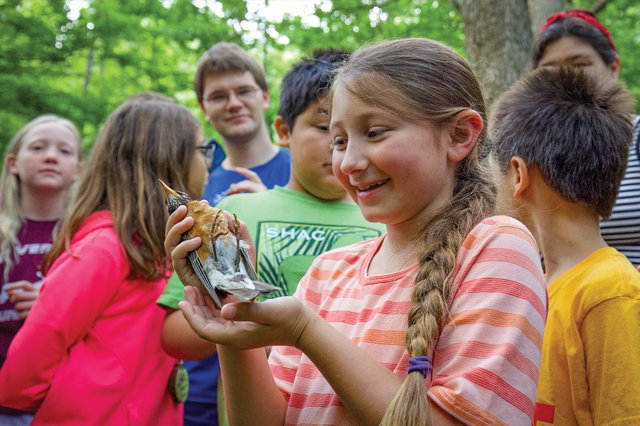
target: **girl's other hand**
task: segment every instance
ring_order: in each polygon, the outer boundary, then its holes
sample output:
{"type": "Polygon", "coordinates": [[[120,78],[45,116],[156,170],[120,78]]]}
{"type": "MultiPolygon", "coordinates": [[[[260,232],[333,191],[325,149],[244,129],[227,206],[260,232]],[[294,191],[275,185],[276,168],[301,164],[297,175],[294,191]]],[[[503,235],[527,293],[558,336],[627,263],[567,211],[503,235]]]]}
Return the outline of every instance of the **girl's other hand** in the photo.
{"type": "Polygon", "coordinates": [[[5,286],[9,299],[14,304],[15,309],[18,313],[21,320],[25,319],[39,294],[39,286],[36,286],[30,282],[25,280],[11,283],[5,286]]]}
{"type": "MultiPolygon", "coordinates": [[[[171,257],[174,269],[181,281],[186,286],[194,286],[203,289],[204,287],[200,280],[195,273],[188,259],[189,252],[196,250],[202,245],[202,238],[196,237],[182,241],[182,235],[193,227],[195,222],[193,217],[187,215],[187,210],[186,206],[179,206],[174,213],[169,216],[165,230],[165,240],[164,242],[165,252],[171,257]]],[[[247,226],[244,222],[235,219],[230,213],[223,211],[224,215],[229,231],[238,236],[244,244],[245,249],[248,254],[252,264],[255,268],[256,253],[254,244],[247,226]],[[235,229],[237,224],[238,230],[235,229]]]]}
{"type": "Polygon", "coordinates": [[[291,297],[281,297],[263,302],[238,302],[228,303],[223,306],[222,310],[218,310],[210,299],[203,297],[199,289],[191,287],[185,287],[185,300],[180,303],[180,308],[190,325],[199,336],[209,341],[239,349],[250,349],[277,345],[296,346],[311,321],[319,317],[309,309],[303,306],[298,299],[291,297]]]}

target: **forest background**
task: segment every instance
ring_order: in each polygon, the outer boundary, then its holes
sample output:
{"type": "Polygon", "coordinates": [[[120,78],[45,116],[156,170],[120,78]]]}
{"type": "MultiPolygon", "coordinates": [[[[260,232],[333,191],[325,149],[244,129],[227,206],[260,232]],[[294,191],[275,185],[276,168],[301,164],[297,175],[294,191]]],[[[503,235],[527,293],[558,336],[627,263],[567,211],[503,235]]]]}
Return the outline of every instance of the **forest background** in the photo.
{"type": "Polygon", "coordinates": [[[192,110],[202,120],[207,137],[215,133],[205,122],[193,91],[193,77],[199,57],[213,44],[220,41],[233,41],[245,47],[266,68],[272,99],[267,119],[270,124],[276,115],[280,80],[294,62],[320,48],[338,48],[352,51],[370,41],[408,37],[425,37],[443,42],[468,58],[481,80],[489,103],[530,67],[531,40],[546,16],[559,10],[577,8],[592,10],[613,34],[621,59],[621,78],[640,100],[640,1],[634,0],[256,0],[0,0],[0,153],[19,127],[40,114],[54,113],[71,119],[80,129],[85,150],[91,147],[105,117],[129,96],[139,91],[156,91],[166,94],[192,110]]]}

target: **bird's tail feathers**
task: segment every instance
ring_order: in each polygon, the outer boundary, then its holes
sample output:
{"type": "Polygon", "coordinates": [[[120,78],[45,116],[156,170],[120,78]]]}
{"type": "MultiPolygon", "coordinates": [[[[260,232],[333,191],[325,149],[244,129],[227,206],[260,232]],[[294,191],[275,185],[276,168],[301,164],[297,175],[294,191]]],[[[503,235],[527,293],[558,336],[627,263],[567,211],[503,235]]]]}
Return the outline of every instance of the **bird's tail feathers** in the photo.
{"type": "Polygon", "coordinates": [[[262,281],[253,279],[252,281],[256,287],[256,291],[257,290],[262,294],[268,294],[277,291],[281,291],[280,287],[278,287],[262,281]]]}

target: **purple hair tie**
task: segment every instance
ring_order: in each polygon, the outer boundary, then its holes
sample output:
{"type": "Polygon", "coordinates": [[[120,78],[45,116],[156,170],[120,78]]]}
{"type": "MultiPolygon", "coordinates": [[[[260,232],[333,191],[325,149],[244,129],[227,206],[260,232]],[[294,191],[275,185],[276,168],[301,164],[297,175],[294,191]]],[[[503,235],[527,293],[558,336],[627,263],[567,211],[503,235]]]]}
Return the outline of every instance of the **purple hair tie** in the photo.
{"type": "Polygon", "coordinates": [[[420,356],[409,358],[409,363],[410,365],[408,369],[408,373],[411,373],[415,371],[420,371],[424,375],[425,379],[432,370],[432,359],[427,356],[420,356]]]}

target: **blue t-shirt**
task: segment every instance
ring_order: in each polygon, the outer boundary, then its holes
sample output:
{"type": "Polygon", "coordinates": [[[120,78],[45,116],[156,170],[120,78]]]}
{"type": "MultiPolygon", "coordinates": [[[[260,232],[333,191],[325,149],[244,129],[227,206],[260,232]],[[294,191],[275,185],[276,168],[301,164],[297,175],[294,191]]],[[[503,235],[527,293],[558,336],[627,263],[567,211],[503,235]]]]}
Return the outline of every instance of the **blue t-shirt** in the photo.
{"type": "MultiPolygon", "coordinates": [[[[258,174],[265,186],[270,189],[277,185],[284,186],[288,183],[290,175],[290,152],[286,149],[280,148],[276,156],[267,162],[250,169],[258,174]]],[[[203,199],[208,200],[211,205],[215,205],[225,197],[224,192],[228,189],[231,184],[246,180],[244,176],[232,170],[223,169],[221,163],[210,172],[209,180],[204,192],[203,199]]]]}
{"type": "Polygon", "coordinates": [[[188,372],[189,376],[189,388],[188,397],[185,403],[184,410],[184,426],[218,426],[217,394],[218,380],[220,373],[220,367],[217,353],[211,356],[198,361],[184,361],[184,365],[188,372]]]}
{"type": "MultiPolygon", "coordinates": [[[[217,399],[217,388],[220,371],[219,361],[216,354],[201,360],[183,362],[189,374],[189,393],[184,409],[184,426],[218,426],[217,399]]],[[[280,148],[278,154],[267,162],[251,169],[259,176],[266,187],[270,189],[277,185],[282,187],[288,183],[290,175],[290,152],[286,149],[280,148]]],[[[229,185],[247,179],[235,171],[224,169],[220,164],[210,172],[209,181],[205,190],[203,198],[209,201],[211,205],[215,205],[225,197],[224,192],[228,189],[229,185]]]]}
{"type": "Polygon", "coordinates": [[[214,170],[221,165],[222,161],[226,158],[226,154],[223,149],[214,138],[210,138],[210,139],[206,141],[206,144],[210,144],[214,146],[214,155],[212,163],[208,171],[210,174],[214,170]]]}

